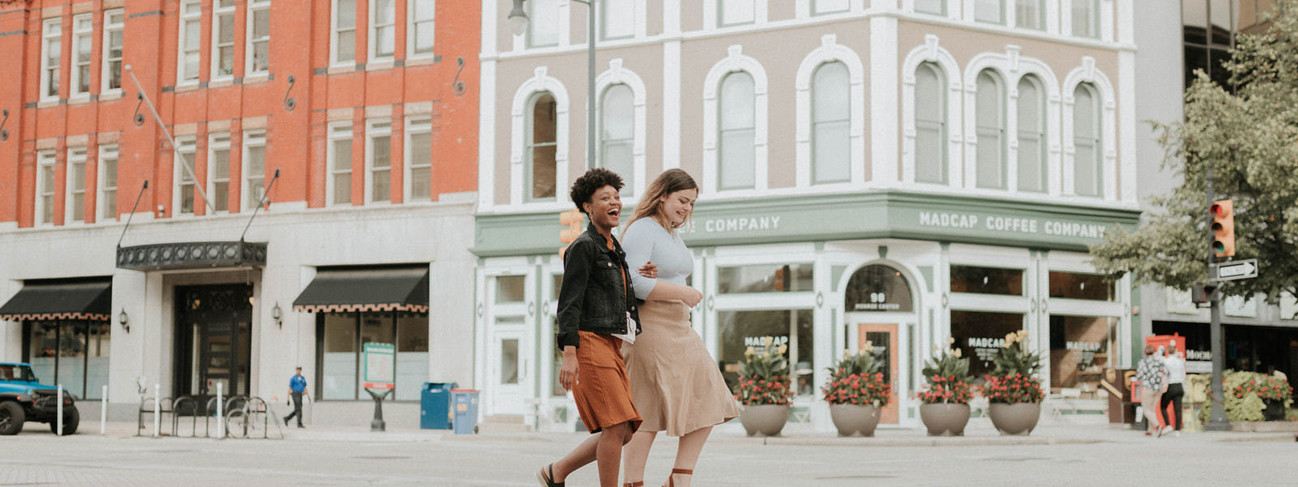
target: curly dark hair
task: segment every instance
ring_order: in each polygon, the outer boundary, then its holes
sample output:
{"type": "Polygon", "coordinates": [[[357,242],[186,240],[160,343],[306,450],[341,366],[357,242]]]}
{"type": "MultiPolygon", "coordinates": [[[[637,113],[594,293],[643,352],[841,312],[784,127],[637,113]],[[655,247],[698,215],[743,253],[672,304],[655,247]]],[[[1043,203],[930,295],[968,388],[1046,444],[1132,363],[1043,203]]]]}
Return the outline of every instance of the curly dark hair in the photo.
{"type": "Polygon", "coordinates": [[[589,170],[575,181],[570,192],[571,199],[579,211],[586,212],[582,205],[591,202],[591,198],[597,190],[606,186],[611,186],[620,191],[624,184],[623,180],[618,174],[603,168],[595,168],[589,170]]]}

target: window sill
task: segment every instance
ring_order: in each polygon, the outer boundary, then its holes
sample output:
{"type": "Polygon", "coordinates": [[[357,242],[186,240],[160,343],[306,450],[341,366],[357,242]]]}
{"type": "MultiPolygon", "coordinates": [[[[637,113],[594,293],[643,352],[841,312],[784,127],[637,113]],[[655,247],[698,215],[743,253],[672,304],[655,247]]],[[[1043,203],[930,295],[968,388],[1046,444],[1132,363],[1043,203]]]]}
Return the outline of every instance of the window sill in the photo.
{"type": "Polygon", "coordinates": [[[368,71],[378,71],[392,69],[395,65],[394,59],[390,58],[385,58],[376,60],[366,63],[365,70],[368,71]]]}
{"type": "Polygon", "coordinates": [[[207,87],[210,89],[215,89],[233,86],[234,82],[233,78],[229,77],[225,77],[218,79],[214,79],[209,82],[207,87]]]}
{"type": "Polygon", "coordinates": [[[352,73],[357,71],[356,64],[334,64],[327,69],[326,74],[331,75],[352,73]]]}
{"type": "Polygon", "coordinates": [[[410,57],[405,60],[405,66],[407,67],[435,65],[438,61],[440,59],[436,56],[430,54],[428,55],[421,55],[418,57],[410,57]]]}
{"type": "Polygon", "coordinates": [[[183,84],[179,84],[175,86],[175,92],[178,93],[186,92],[195,91],[200,89],[200,85],[195,81],[191,81],[183,84]]]}
{"type": "Polygon", "coordinates": [[[271,79],[268,72],[258,72],[256,73],[249,74],[243,78],[242,84],[247,85],[258,85],[268,83],[271,79]]]}
{"type": "Polygon", "coordinates": [[[62,104],[58,98],[46,98],[41,100],[37,104],[37,109],[45,108],[56,107],[62,104]]]}
{"type": "Polygon", "coordinates": [[[86,104],[90,102],[92,98],[89,93],[83,93],[70,96],[67,101],[67,104],[72,105],[77,105],[86,104]]]}
{"type": "Polygon", "coordinates": [[[121,89],[113,89],[102,92],[99,99],[101,102],[117,100],[122,98],[124,94],[121,89]]]}

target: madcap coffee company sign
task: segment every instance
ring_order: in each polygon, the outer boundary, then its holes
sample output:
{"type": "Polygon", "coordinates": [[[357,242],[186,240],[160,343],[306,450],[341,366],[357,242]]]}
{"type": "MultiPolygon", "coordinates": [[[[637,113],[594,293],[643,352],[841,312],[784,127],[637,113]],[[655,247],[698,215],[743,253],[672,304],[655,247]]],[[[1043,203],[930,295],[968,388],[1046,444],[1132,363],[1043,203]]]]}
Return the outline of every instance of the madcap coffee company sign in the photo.
{"type": "Polygon", "coordinates": [[[1103,239],[1108,226],[1103,224],[1056,220],[1028,217],[1016,217],[941,211],[920,211],[919,216],[919,226],[958,229],[980,230],[1027,235],[1046,235],[1083,238],[1097,240],[1103,239]]]}

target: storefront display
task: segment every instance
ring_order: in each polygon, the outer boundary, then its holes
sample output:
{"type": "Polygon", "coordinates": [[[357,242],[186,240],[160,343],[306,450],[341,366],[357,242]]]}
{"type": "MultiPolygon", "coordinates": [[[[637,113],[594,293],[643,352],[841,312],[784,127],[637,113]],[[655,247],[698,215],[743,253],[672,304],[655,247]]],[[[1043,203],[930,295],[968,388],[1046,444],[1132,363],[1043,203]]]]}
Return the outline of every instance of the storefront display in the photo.
{"type": "Polygon", "coordinates": [[[1006,335],[1024,329],[1024,315],[1012,313],[999,313],[964,311],[951,311],[951,336],[954,340],[953,346],[961,351],[962,356],[970,358],[970,373],[978,380],[993,370],[992,358],[997,350],[1004,345],[1006,335]]]}
{"type": "Polygon", "coordinates": [[[1056,393],[1065,388],[1075,388],[1085,392],[1094,392],[1098,389],[1103,367],[1111,367],[1110,353],[1116,346],[1115,327],[1117,320],[1113,318],[1097,317],[1050,316],[1050,381],[1051,391],[1056,393]]]}

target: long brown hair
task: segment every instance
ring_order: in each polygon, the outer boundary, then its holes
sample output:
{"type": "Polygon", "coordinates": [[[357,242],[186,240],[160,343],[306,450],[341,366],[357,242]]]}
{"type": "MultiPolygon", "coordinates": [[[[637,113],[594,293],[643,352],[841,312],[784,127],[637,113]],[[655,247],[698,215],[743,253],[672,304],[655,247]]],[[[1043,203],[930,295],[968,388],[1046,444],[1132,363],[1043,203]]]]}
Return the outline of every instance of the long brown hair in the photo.
{"type": "Polygon", "coordinates": [[[670,169],[665,171],[650,184],[640,201],[627,228],[636,221],[643,218],[652,218],[669,232],[678,227],[673,227],[670,221],[662,211],[662,200],[667,196],[678,191],[693,189],[699,189],[694,179],[682,169],[670,169]]]}

